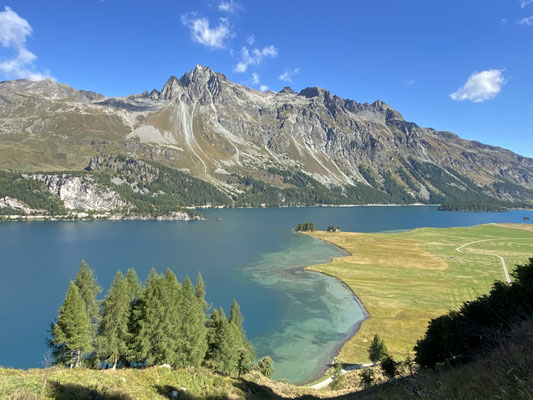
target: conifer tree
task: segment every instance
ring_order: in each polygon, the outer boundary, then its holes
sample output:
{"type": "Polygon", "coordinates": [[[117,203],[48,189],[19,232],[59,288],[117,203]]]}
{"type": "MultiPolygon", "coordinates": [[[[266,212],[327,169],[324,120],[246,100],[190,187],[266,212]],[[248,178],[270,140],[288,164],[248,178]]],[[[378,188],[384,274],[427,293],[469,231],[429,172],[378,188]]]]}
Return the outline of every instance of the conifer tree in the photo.
{"type": "Polygon", "coordinates": [[[380,335],[376,334],[374,337],[372,342],[368,350],[370,360],[374,363],[381,362],[388,355],[388,351],[386,346],[380,335]]]}
{"type": "Polygon", "coordinates": [[[190,279],[186,277],[182,285],[181,292],[181,317],[180,332],[181,338],[179,351],[180,367],[191,366],[199,367],[204,358],[207,350],[207,344],[204,308],[203,302],[196,296],[194,288],[190,279]]]}
{"type": "Polygon", "coordinates": [[[128,328],[128,324],[130,312],[130,297],[127,284],[120,270],[116,274],[108,294],[104,300],[102,310],[102,317],[97,338],[98,352],[104,359],[113,364],[113,369],[115,369],[120,358],[124,357],[127,353],[128,328]]]}
{"type": "Polygon", "coordinates": [[[252,344],[248,340],[245,333],[243,325],[244,318],[240,310],[239,305],[236,300],[233,300],[230,310],[228,322],[234,325],[238,329],[237,340],[238,338],[237,359],[237,366],[238,376],[247,372],[250,370],[255,359],[255,350],[252,344]]]}
{"type": "Polygon", "coordinates": [[[74,282],[79,289],[79,293],[84,301],[85,303],[86,309],[92,324],[96,324],[99,314],[99,302],[96,297],[102,292],[102,288],[98,284],[93,270],[89,268],[89,267],[85,261],[81,261],[81,265],[76,275],[74,282]]]}
{"type": "Polygon", "coordinates": [[[238,366],[239,352],[239,348],[241,344],[241,334],[237,326],[227,320],[224,312],[221,308],[219,311],[213,310],[209,324],[210,333],[209,336],[209,341],[208,364],[219,372],[230,374],[236,370],[238,366]]]}
{"type": "Polygon", "coordinates": [[[166,310],[166,313],[163,320],[163,329],[167,334],[164,338],[165,343],[164,350],[164,357],[168,363],[175,366],[179,364],[180,356],[179,352],[180,350],[182,338],[180,332],[182,313],[181,288],[177,278],[173,272],[169,269],[167,269],[164,284],[164,302],[166,310]]]}
{"type": "Polygon", "coordinates": [[[164,337],[168,334],[164,330],[164,320],[166,313],[164,298],[164,287],[163,278],[152,268],[147,279],[144,290],[135,309],[133,333],[133,337],[131,345],[132,349],[133,357],[132,361],[143,362],[147,365],[155,365],[165,363],[165,347],[167,343],[164,337]]]}
{"type": "Polygon", "coordinates": [[[196,283],[195,292],[195,294],[199,301],[202,303],[204,311],[208,312],[211,307],[211,305],[207,303],[205,299],[206,293],[205,288],[205,284],[203,280],[202,276],[200,272],[198,272],[196,283]]]}
{"type": "Polygon", "coordinates": [[[128,294],[131,302],[140,296],[142,292],[142,286],[140,282],[137,274],[134,269],[130,268],[127,272],[125,279],[127,287],[128,294]]]}
{"type": "Polygon", "coordinates": [[[70,367],[79,367],[83,354],[92,350],[92,341],[89,314],[87,313],[84,301],[79,292],[78,286],[71,282],[62,306],[60,308],[57,320],[52,329],[52,338],[51,343],[62,348],[70,353],[70,367]]]}

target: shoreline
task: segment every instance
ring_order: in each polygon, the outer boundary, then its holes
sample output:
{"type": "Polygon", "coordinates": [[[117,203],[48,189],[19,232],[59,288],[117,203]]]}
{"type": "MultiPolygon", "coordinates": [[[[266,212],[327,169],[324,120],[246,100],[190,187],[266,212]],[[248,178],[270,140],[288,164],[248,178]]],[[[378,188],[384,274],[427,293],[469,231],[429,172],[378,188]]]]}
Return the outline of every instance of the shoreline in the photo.
{"type": "MultiPolygon", "coordinates": [[[[343,286],[351,293],[353,298],[363,313],[363,318],[352,325],[352,326],[345,336],[338,344],[330,354],[330,366],[324,366],[320,373],[308,382],[298,386],[305,386],[316,381],[324,376],[331,366],[332,363],[339,353],[344,345],[356,336],[363,322],[371,318],[372,317],[366,306],[353,290],[343,281],[338,277],[323,271],[318,268],[314,268],[316,265],[311,265],[303,268],[304,270],[319,273],[332,278],[339,282],[343,286]]],[[[353,255],[349,251],[335,244],[321,238],[314,237],[304,232],[296,232],[307,236],[322,241],[340,249],[348,254],[343,257],[353,255]]],[[[332,262],[337,257],[333,257],[328,263],[332,262]]]]}

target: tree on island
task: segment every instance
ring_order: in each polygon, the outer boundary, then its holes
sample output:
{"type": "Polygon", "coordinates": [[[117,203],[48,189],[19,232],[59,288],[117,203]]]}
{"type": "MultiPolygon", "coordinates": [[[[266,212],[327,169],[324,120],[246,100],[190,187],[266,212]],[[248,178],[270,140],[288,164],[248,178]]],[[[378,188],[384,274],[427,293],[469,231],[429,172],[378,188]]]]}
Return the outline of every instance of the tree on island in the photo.
{"type": "Polygon", "coordinates": [[[387,348],[383,340],[377,333],[374,337],[372,342],[368,350],[370,360],[374,363],[382,362],[388,354],[387,348]]]}
{"type": "Polygon", "coordinates": [[[296,231],[299,232],[312,232],[316,230],[315,224],[312,222],[306,222],[304,223],[299,223],[296,228],[296,231]]]}
{"type": "Polygon", "coordinates": [[[79,292],[78,286],[71,282],[64,301],[59,311],[57,322],[53,325],[52,334],[51,345],[57,346],[70,354],[70,360],[66,362],[72,367],[79,367],[83,355],[92,350],[92,339],[90,318],[86,310],[85,303],[79,292]]]}

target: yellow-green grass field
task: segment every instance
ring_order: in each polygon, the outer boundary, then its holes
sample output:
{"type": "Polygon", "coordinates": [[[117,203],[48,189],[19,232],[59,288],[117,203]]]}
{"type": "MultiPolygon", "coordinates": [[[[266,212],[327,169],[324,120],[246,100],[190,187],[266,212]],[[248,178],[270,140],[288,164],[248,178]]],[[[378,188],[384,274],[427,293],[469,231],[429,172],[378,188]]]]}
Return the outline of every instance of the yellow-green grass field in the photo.
{"type": "Polygon", "coordinates": [[[367,350],[374,335],[381,334],[391,354],[398,359],[404,359],[409,351],[413,356],[413,347],[424,334],[430,319],[459,308],[464,302],[488,293],[493,283],[498,280],[505,281],[502,264],[497,254],[505,259],[510,274],[517,265],[526,264],[529,257],[533,257],[533,226],[520,224],[489,224],[479,226],[455,228],[420,228],[408,232],[388,233],[314,232],[307,234],[334,244],[350,252],[349,256],[334,259],[330,263],[312,266],[308,268],[334,276],[346,283],[363,303],[370,315],[369,319],[365,320],[357,334],[343,346],[338,357],[345,362],[368,362],[367,350]],[[476,242],[466,246],[457,251],[461,245],[476,242]]]}

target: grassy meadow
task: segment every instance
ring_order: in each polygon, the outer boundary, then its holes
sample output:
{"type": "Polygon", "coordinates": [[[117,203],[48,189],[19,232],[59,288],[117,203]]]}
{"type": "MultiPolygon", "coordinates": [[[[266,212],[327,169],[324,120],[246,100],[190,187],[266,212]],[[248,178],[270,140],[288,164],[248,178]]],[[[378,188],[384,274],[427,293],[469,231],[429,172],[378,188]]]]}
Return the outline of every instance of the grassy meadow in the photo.
{"type": "Polygon", "coordinates": [[[362,302],[372,317],[365,321],[356,335],[342,347],[339,356],[343,361],[355,363],[368,362],[367,350],[374,334],[381,334],[391,354],[398,359],[405,359],[409,351],[413,355],[413,347],[424,334],[430,319],[459,308],[463,302],[473,299],[488,292],[496,280],[505,281],[504,271],[498,255],[505,259],[510,273],[517,264],[525,264],[529,257],[533,257],[533,226],[518,224],[491,224],[471,227],[451,228],[420,228],[408,232],[386,233],[314,232],[306,234],[327,241],[348,251],[350,256],[334,259],[330,263],[312,266],[308,268],[337,277],[349,286],[362,302]],[[458,251],[458,247],[476,241],[458,251]]]}

